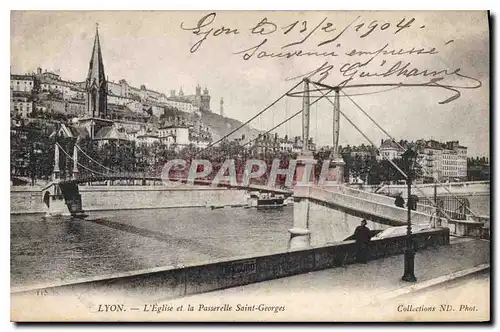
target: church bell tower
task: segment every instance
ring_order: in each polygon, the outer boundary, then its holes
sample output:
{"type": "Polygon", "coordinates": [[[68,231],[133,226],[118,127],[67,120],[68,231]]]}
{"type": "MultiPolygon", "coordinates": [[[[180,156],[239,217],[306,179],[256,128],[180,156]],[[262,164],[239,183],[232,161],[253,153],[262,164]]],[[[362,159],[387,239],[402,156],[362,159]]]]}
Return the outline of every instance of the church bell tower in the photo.
{"type": "Polygon", "coordinates": [[[96,23],[96,31],[92,54],[89,65],[89,69],[86,81],[87,107],[86,108],[87,116],[94,118],[107,118],[107,83],[104,68],[99,38],[98,26],[96,23]]]}

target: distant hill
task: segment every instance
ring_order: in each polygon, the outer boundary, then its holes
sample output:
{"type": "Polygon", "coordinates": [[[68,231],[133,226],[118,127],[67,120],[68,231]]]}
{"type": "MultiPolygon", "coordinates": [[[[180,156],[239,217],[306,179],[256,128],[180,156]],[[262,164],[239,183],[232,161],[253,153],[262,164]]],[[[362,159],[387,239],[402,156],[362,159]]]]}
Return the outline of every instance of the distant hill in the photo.
{"type": "MultiPolygon", "coordinates": [[[[205,126],[210,126],[213,136],[214,141],[218,140],[226,134],[230,132],[240,126],[243,122],[230,118],[223,117],[218,114],[210,112],[202,112],[202,121],[205,126]]],[[[255,138],[258,134],[263,132],[256,129],[246,125],[239,130],[233,134],[227,139],[232,140],[236,138],[241,138],[242,135],[245,135],[245,142],[249,139],[255,138]]]]}

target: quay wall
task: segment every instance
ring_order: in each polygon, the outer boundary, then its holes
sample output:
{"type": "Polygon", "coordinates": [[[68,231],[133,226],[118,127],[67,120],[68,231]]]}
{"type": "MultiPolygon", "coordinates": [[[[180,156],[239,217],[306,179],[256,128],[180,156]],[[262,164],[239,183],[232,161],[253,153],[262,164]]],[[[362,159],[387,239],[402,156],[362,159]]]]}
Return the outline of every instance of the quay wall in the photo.
{"type": "MultiPolygon", "coordinates": [[[[151,269],[78,280],[64,284],[41,285],[37,287],[11,289],[11,295],[30,296],[39,291],[45,290],[49,293],[85,294],[86,298],[102,294],[111,297],[135,299],[139,298],[144,301],[163,301],[184,296],[253,283],[351,264],[355,261],[356,245],[354,241],[345,241],[326,246],[284,251],[272,254],[241,256],[229,260],[225,259],[187,265],[160,267],[151,269]]],[[[369,244],[370,260],[403,253],[406,247],[406,236],[399,236],[373,240],[369,244]]],[[[449,230],[445,228],[414,233],[414,246],[417,250],[449,244],[449,230]]]]}
{"type": "Polygon", "coordinates": [[[183,207],[204,207],[208,205],[222,206],[246,204],[245,190],[238,190],[222,188],[200,187],[197,188],[189,187],[172,188],[163,186],[118,186],[114,187],[80,186],[80,193],[82,197],[83,210],[88,211],[138,209],[172,208],[183,207]]]}
{"type": "Polygon", "coordinates": [[[20,187],[22,188],[11,187],[10,196],[10,214],[26,214],[45,213],[47,210],[43,202],[42,197],[41,188],[33,187],[20,187]]]}
{"type": "MultiPolygon", "coordinates": [[[[163,208],[196,207],[211,205],[221,206],[246,204],[245,190],[240,190],[221,188],[212,188],[207,186],[193,187],[189,186],[183,187],[149,186],[79,186],[79,191],[82,197],[83,211],[121,210],[126,209],[152,209],[163,208]]],[[[43,202],[41,188],[24,188],[11,189],[11,214],[23,214],[44,213],[48,210],[43,202]]]]}

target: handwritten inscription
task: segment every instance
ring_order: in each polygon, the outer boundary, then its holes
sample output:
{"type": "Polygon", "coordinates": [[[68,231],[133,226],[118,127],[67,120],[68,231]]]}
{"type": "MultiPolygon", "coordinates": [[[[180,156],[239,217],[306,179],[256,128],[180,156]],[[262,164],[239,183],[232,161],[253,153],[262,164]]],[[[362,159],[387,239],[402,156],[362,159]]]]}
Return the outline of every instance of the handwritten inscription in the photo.
{"type": "MultiPolygon", "coordinates": [[[[411,27],[415,21],[415,18],[402,18],[397,23],[385,22],[380,22],[376,20],[361,22],[361,16],[359,16],[345,26],[341,27],[336,27],[326,16],[319,22],[310,22],[306,20],[300,21],[298,20],[284,26],[279,27],[278,24],[265,17],[249,29],[250,33],[256,35],[263,35],[280,34],[284,36],[292,37],[292,41],[281,46],[282,49],[289,47],[302,44],[308,40],[316,33],[322,33],[325,39],[316,44],[319,47],[330,44],[336,41],[350,29],[356,32],[360,39],[367,37],[376,31],[390,31],[394,34],[397,34],[403,30],[411,27]]],[[[201,38],[192,46],[190,52],[195,53],[208,38],[210,36],[215,37],[225,35],[236,35],[241,34],[237,28],[226,27],[222,25],[215,27],[215,21],[217,14],[212,12],[199,19],[196,25],[190,27],[184,22],[181,23],[181,29],[188,31],[201,38]]],[[[262,46],[267,41],[266,39],[258,45],[262,46]]]]}
{"type": "Polygon", "coordinates": [[[446,67],[436,68],[416,59],[424,57],[428,60],[440,54],[440,49],[455,44],[453,39],[444,40],[441,45],[426,45],[398,47],[391,44],[397,44],[397,37],[410,30],[424,31],[425,25],[420,23],[413,17],[392,15],[390,20],[374,20],[358,15],[346,23],[338,24],[326,16],[313,20],[278,21],[270,17],[262,17],[253,24],[246,27],[228,26],[217,20],[217,13],[213,12],[203,16],[195,22],[182,22],[180,28],[196,36],[196,41],[190,46],[190,52],[195,53],[209,44],[211,38],[236,38],[245,41],[244,35],[254,37],[248,40],[254,40],[256,35],[263,38],[258,42],[238,50],[228,50],[229,54],[241,57],[243,61],[281,60],[311,58],[320,60],[317,64],[304,71],[295,73],[286,78],[287,81],[309,78],[312,82],[323,83],[328,79],[336,80],[329,85],[347,88],[377,87],[384,88],[419,87],[436,88],[448,91],[452,94],[438,103],[444,104],[456,100],[461,96],[461,89],[476,89],[482,86],[481,81],[463,72],[462,68],[446,67]],[[341,44],[348,40],[352,44],[348,47],[341,44]],[[359,46],[353,47],[352,42],[359,42],[359,46]],[[368,45],[362,41],[372,39],[368,45]],[[374,43],[381,43],[374,47],[374,43]]]}
{"type": "Polygon", "coordinates": [[[207,39],[210,36],[216,37],[222,35],[235,35],[239,34],[238,30],[229,28],[222,26],[216,29],[212,27],[208,28],[214,21],[217,13],[212,13],[205,16],[200,19],[195,27],[189,28],[184,27],[184,22],[180,24],[183,30],[191,31],[195,36],[201,36],[201,38],[191,47],[190,52],[195,53],[207,39]]]}

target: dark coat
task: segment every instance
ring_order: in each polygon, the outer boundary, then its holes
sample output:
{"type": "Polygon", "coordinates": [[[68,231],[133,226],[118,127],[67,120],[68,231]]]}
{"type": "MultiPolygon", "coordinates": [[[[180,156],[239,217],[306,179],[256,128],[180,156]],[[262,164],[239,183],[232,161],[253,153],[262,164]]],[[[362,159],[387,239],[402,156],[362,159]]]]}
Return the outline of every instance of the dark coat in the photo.
{"type": "Polygon", "coordinates": [[[398,196],[397,196],[395,200],[395,205],[398,207],[404,208],[405,204],[405,202],[403,198],[404,197],[398,196]]]}
{"type": "Polygon", "coordinates": [[[361,226],[356,227],[354,234],[354,238],[355,238],[357,244],[360,244],[365,245],[370,242],[370,239],[372,235],[372,233],[368,227],[359,225],[361,226]]]}

